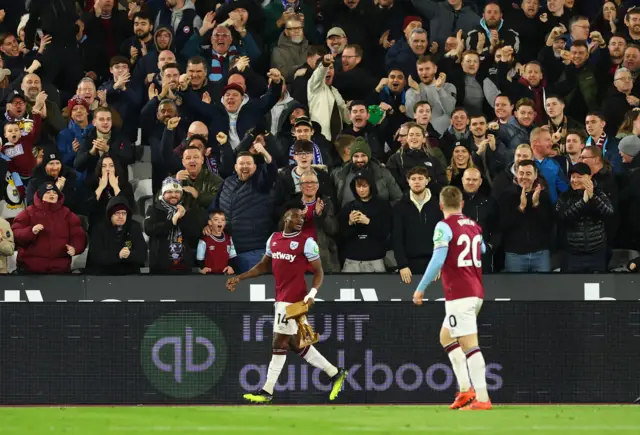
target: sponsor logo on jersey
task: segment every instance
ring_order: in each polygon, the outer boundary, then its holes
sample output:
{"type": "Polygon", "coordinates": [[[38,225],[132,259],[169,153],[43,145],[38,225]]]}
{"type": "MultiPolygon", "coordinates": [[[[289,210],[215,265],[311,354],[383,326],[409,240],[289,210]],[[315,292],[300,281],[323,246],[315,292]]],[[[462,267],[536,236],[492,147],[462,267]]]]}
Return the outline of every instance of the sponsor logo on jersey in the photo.
{"type": "Polygon", "coordinates": [[[295,241],[291,241],[293,242],[290,242],[290,249],[294,250],[295,249],[299,246],[299,243],[295,241]]]}
{"type": "Polygon", "coordinates": [[[288,261],[292,264],[297,256],[289,253],[275,252],[272,255],[272,259],[283,260],[288,261]]]}

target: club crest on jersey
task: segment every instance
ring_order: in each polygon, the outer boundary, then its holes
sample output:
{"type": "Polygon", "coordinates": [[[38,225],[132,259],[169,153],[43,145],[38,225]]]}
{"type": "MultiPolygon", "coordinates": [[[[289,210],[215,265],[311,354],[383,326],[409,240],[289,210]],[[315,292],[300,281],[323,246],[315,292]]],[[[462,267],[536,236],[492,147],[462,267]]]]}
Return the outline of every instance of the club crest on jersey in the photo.
{"type": "Polygon", "coordinates": [[[290,249],[294,250],[295,249],[299,246],[299,243],[296,241],[291,241],[290,244],[290,249]]]}

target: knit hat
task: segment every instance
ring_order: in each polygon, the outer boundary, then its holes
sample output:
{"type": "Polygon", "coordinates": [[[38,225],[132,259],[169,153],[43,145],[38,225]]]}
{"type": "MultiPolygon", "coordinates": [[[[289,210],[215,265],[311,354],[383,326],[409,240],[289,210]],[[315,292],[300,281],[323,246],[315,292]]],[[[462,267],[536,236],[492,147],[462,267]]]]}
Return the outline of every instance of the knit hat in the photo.
{"type": "Polygon", "coordinates": [[[57,186],[53,183],[49,181],[40,185],[38,189],[38,194],[39,198],[43,198],[43,197],[47,192],[52,191],[56,192],[60,197],[60,192],[57,186]]]}
{"type": "Polygon", "coordinates": [[[571,173],[576,173],[580,175],[591,175],[591,171],[590,167],[586,164],[582,162],[578,162],[569,169],[569,175],[573,174],[571,173]]]}
{"type": "Polygon", "coordinates": [[[636,157],[640,152],[640,137],[635,135],[625,136],[619,143],[618,146],[618,150],[623,153],[628,155],[631,157],[636,157]]]}
{"type": "Polygon", "coordinates": [[[78,95],[74,95],[68,102],[68,107],[67,105],[69,116],[70,116],[75,106],[79,105],[84,106],[88,113],[89,111],[89,105],[83,98],[78,95]]]}
{"type": "Polygon", "coordinates": [[[350,147],[350,159],[357,153],[361,152],[365,154],[370,160],[372,155],[371,149],[369,145],[364,138],[358,137],[354,143],[350,147]]]}
{"type": "Polygon", "coordinates": [[[57,160],[58,161],[62,162],[57,149],[52,147],[47,147],[43,150],[43,154],[42,167],[46,166],[49,162],[57,160]]]}
{"type": "Polygon", "coordinates": [[[403,22],[402,28],[403,32],[408,26],[411,22],[413,22],[417,21],[421,23],[423,23],[423,21],[421,17],[417,16],[406,16],[403,22]]]}
{"type": "Polygon", "coordinates": [[[161,193],[163,196],[166,192],[173,191],[177,191],[181,193],[183,192],[183,189],[181,185],[178,180],[172,177],[168,177],[163,181],[162,186],[161,193]]]}
{"type": "Polygon", "coordinates": [[[239,92],[243,97],[245,93],[244,89],[238,84],[236,83],[232,83],[225,86],[224,87],[222,91],[222,95],[225,95],[227,91],[232,90],[234,90],[238,92],[239,92]]]}
{"type": "Polygon", "coordinates": [[[122,204],[118,204],[109,209],[109,215],[111,216],[116,213],[120,211],[125,211],[128,213],[129,213],[129,209],[126,205],[122,204]]]}

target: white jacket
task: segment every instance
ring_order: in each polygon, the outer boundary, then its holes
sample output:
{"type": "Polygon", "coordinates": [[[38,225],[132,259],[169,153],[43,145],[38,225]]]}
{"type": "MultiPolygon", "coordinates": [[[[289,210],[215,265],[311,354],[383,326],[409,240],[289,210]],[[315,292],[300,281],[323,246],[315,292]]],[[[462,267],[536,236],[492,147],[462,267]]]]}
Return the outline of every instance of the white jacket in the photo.
{"type": "Polygon", "coordinates": [[[338,90],[334,87],[326,84],[325,80],[328,69],[320,62],[308,82],[307,87],[308,99],[310,115],[311,120],[317,122],[321,127],[321,133],[331,142],[331,115],[335,102],[337,104],[341,118],[343,124],[351,122],[349,118],[349,112],[345,102],[338,90]]]}

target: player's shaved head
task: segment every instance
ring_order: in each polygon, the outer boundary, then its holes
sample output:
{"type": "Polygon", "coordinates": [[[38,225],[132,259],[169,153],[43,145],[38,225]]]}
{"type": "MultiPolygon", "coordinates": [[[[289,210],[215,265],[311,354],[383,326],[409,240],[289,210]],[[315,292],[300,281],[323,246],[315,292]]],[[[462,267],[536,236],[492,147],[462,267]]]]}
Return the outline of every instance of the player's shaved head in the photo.
{"type": "Polygon", "coordinates": [[[447,186],[443,188],[440,194],[440,203],[443,209],[453,210],[457,210],[462,208],[463,198],[462,193],[457,187],[453,186],[447,186]]]}

